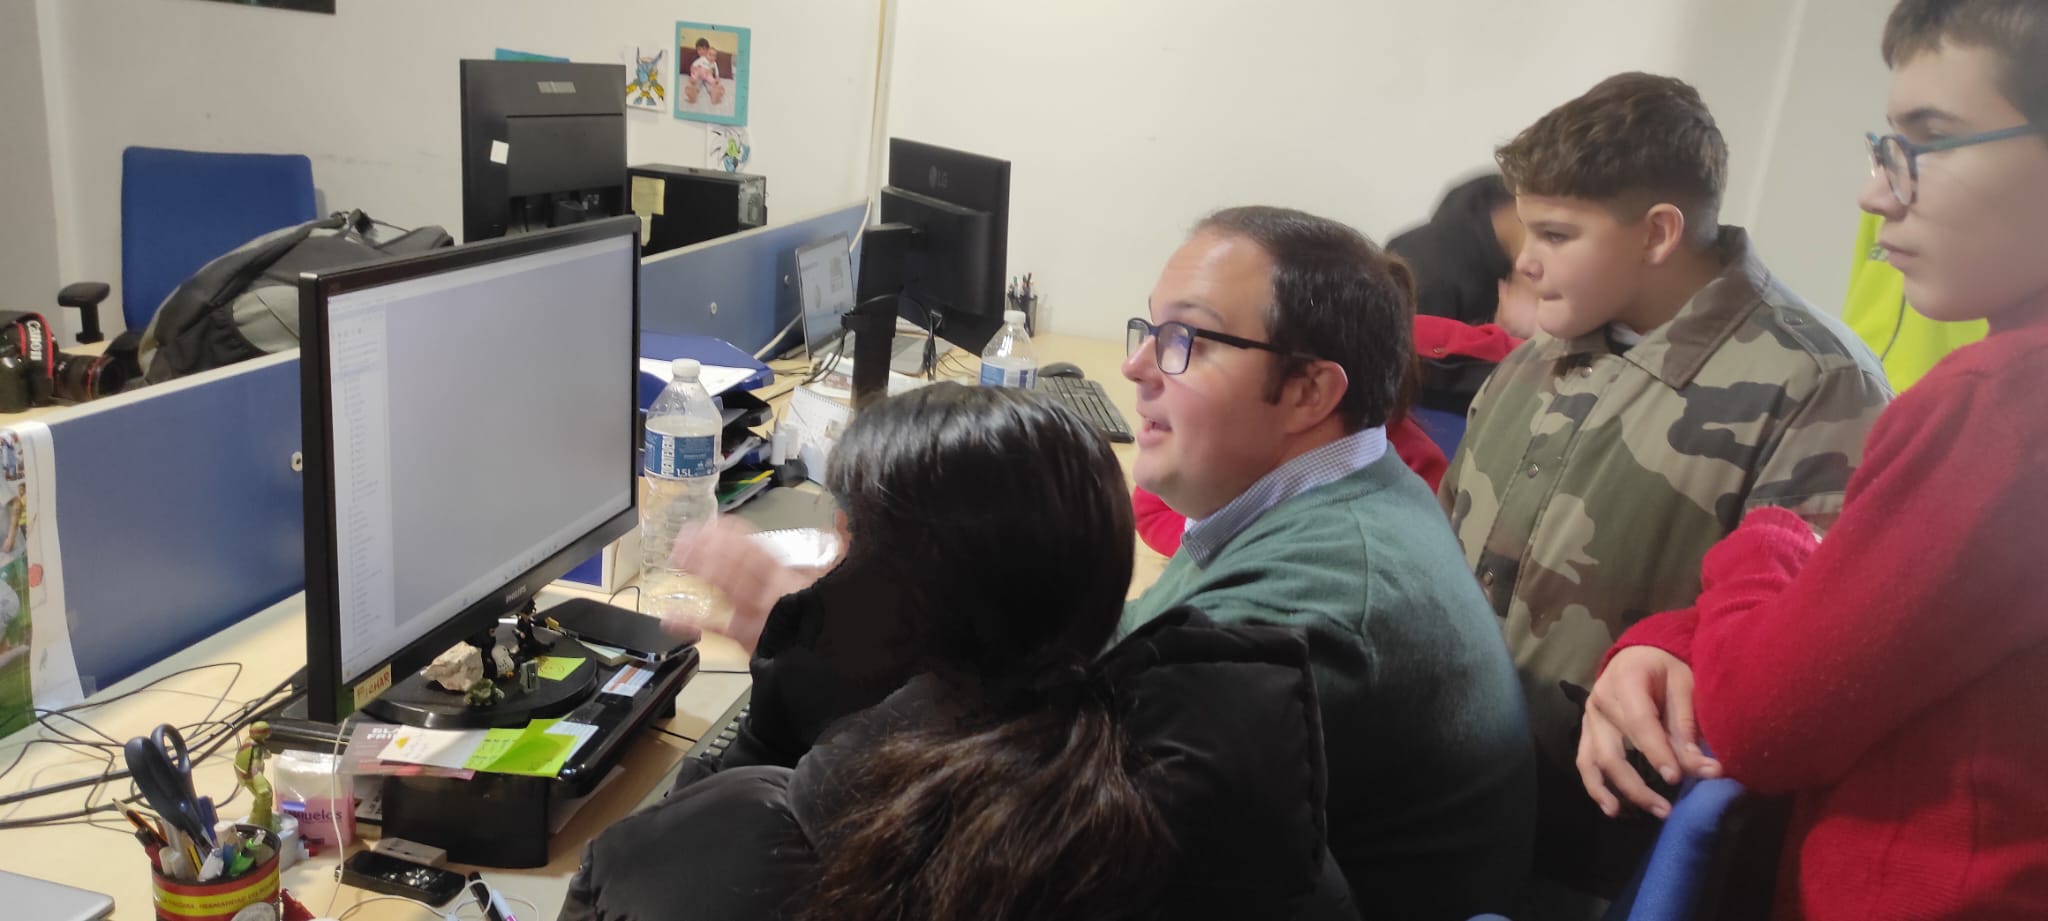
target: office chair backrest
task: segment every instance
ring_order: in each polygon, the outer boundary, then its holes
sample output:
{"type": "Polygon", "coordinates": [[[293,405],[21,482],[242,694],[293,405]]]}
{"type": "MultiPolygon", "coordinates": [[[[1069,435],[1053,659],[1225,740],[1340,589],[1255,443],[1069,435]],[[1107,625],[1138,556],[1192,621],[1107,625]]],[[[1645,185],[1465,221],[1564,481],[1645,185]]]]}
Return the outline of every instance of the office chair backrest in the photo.
{"type": "Polygon", "coordinates": [[[121,234],[123,317],[129,329],[144,328],[167,295],[179,284],[211,260],[264,233],[314,219],[315,203],[310,160],[304,155],[213,153],[130,146],[123,154],[121,234]]]}
{"type": "Polygon", "coordinates": [[[1789,810],[1787,801],[1750,795],[1737,781],[1725,779],[1687,780],[1639,873],[1610,906],[1602,921],[1713,921],[1767,917],[1789,810]]]}

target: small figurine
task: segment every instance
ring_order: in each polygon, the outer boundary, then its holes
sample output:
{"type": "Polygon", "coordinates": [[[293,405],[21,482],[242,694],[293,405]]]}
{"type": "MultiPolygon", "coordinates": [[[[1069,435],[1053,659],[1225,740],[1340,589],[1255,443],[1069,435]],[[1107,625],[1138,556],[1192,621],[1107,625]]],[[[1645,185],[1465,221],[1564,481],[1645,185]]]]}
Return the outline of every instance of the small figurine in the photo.
{"type": "Polygon", "coordinates": [[[270,729],[266,721],[257,721],[249,727],[248,739],[238,748],[234,762],[234,773],[240,785],[252,794],[252,802],[248,823],[274,832],[278,831],[279,824],[272,811],[273,790],[265,775],[264,762],[268,754],[263,745],[267,740],[270,729]]]}
{"type": "Polygon", "coordinates": [[[452,692],[463,692],[485,677],[482,655],[476,646],[466,643],[462,643],[448,649],[421,671],[422,678],[431,681],[452,692]]]}
{"type": "Polygon", "coordinates": [[[479,708],[493,706],[503,700],[504,694],[490,678],[480,678],[469,687],[465,694],[465,701],[468,707],[479,708]]]}

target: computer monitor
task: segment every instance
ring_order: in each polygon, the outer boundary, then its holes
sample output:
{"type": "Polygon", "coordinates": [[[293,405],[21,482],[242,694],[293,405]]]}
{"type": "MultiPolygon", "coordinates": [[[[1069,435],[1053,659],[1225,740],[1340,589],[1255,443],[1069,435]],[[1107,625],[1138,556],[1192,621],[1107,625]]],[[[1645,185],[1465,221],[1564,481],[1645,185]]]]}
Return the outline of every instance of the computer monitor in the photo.
{"type": "Polygon", "coordinates": [[[624,214],[629,212],[623,65],[535,61],[464,60],[460,62],[464,241],[471,242],[624,214]]]}
{"type": "MultiPolygon", "coordinates": [[[[638,321],[638,220],[629,216],[301,277],[308,717],[336,724],[382,687],[404,682],[448,648],[492,630],[501,616],[522,610],[535,593],[636,525],[634,426],[638,321]]],[[[567,711],[594,685],[595,661],[585,661],[568,680],[540,682],[551,703],[510,693],[502,709],[466,714],[458,693],[448,724],[513,725],[567,711]]],[[[382,719],[421,723],[392,702],[395,691],[362,708],[382,719]]]]}
{"type": "Polygon", "coordinates": [[[934,314],[940,326],[933,331],[955,345],[978,352],[1003,324],[1010,169],[1009,161],[894,137],[889,142],[888,182],[879,194],[879,225],[867,229],[862,245],[861,299],[898,289],[907,302],[900,305],[899,315],[928,327],[934,314]]]}
{"type": "Polygon", "coordinates": [[[800,296],[801,324],[807,350],[813,357],[845,332],[841,321],[846,312],[855,306],[855,290],[849,240],[842,234],[836,234],[823,240],[798,248],[795,255],[800,296]]]}

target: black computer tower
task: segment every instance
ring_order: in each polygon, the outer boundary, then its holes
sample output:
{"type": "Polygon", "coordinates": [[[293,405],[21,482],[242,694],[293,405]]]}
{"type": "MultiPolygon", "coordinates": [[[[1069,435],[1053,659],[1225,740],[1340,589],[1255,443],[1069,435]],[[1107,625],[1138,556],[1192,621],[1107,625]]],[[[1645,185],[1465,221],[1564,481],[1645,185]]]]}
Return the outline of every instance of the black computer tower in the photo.
{"type": "Polygon", "coordinates": [[[643,255],[653,255],[683,246],[766,225],[765,176],[663,164],[643,164],[628,167],[632,208],[643,218],[643,255]]]}

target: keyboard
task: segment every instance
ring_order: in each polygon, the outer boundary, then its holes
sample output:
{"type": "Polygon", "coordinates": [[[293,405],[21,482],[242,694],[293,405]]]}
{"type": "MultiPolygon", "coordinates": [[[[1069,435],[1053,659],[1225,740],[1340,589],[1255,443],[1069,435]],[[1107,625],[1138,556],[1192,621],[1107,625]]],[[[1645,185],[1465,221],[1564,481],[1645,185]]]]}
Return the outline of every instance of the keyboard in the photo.
{"type": "Polygon", "coordinates": [[[720,758],[737,736],[740,725],[750,711],[751,687],[749,687],[728,708],[718,721],[709,726],[701,738],[692,745],[685,755],[685,759],[720,758]]]}
{"type": "Polygon", "coordinates": [[[1078,413],[1112,442],[1127,443],[1134,441],[1132,430],[1120,412],[1110,401],[1100,383],[1083,378],[1040,376],[1037,381],[1037,390],[1052,396],[1078,413]]]}

